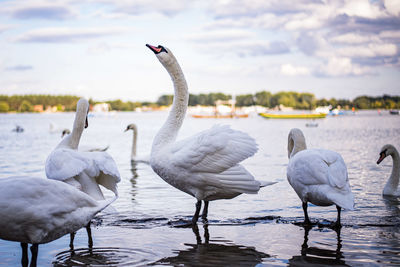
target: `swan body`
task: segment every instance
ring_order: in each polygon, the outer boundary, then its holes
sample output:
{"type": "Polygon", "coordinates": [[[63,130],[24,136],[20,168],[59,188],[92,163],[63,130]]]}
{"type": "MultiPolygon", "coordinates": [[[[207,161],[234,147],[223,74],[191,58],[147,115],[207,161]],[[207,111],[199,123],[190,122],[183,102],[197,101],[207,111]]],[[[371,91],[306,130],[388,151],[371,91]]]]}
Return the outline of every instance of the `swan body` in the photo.
{"type": "Polygon", "coordinates": [[[96,201],[88,195],[67,184],[57,181],[46,179],[30,177],[11,177],[9,178],[0,179],[0,238],[6,240],[20,242],[26,246],[27,243],[33,244],[36,248],[37,254],[37,245],[50,242],[61,237],[66,234],[74,232],[87,225],[96,214],[105,208],[117,198],[115,197],[109,200],[96,201]]]}
{"type": "Polygon", "coordinates": [[[103,200],[104,197],[99,185],[101,185],[117,194],[117,184],[120,180],[118,169],[112,157],[107,152],[82,152],[78,150],[79,141],[84,128],[87,127],[87,116],[89,104],[86,99],[79,99],[77,106],[76,115],[72,132],[64,138],[60,143],[51,153],[47,158],[45,167],[47,178],[56,180],[63,181],[72,185],[90,195],[97,200],[103,200]]]}
{"type": "Polygon", "coordinates": [[[258,149],[255,140],[245,133],[233,130],[228,126],[215,126],[183,140],[176,142],[176,138],[186,113],[189,95],[186,82],[182,71],[176,59],[170,50],[161,46],[156,47],[147,45],[155,54],[172,78],[175,90],[172,108],[166,121],[153,140],[150,162],[152,169],[167,183],[197,199],[196,210],[192,220],[193,224],[197,222],[201,206],[201,200],[205,202],[202,217],[206,221],[209,201],[220,199],[230,199],[243,193],[256,194],[261,187],[272,183],[262,183],[258,181],[239,163],[249,157],[253,156],[258,149]]]}
{"type": "Polygon", "coordinates": [[[391,174],[383,190],[383,195],[392,196],[400,196],[400,192],[398,189],[400,174],[400,161],[399,154],[397,150],[393,145],[389,144],[383,146],[380,153],[380,157],[377,162],[379,165],[382,160],[388,156],[391,156],[393,161],[393,165],[391,174]]]}
{"type": "Polygon", "coordinates": [[[337,224],[340,225],[340,209],[354,210],[354,198],[350,188],[346,165],[341,155],[333,151],[322,149],[307,149],[304,136],[300,129],[295,128],[290,131],[288,138],[288,149],[289,163],[287,169],[287,178],[289,183],[293,188],[303,203],[303,207],[305,216],[305,223],[310,223],[307,212],[307,203],[310,202],[315,205],[320,206],[325,206],[336,205],[338,210],[338,217],[337,224]]]}
{"type": "Polygon", "coordinates": [[[133,137],[131,151],[131,161],[134,162],[138,162],[148,164],[150,163],[150,155],[141,156],[137,156],[137,151],[136,153],[137,147],[138,130],[136,124],[132,123],[130,124],[129,124],[125,130],[125,132],[131,130],[133,131],[133,137]]]}

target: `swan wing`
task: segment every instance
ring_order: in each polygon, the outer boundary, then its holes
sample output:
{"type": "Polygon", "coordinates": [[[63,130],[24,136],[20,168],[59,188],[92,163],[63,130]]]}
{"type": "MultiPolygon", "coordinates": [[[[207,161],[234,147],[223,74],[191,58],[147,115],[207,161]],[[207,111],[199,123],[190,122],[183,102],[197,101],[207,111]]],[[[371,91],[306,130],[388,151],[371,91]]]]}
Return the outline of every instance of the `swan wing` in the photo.
{"type": "Polygon", "coordinates": [[[287,173],[289,182],[300,183],[306,186],[328,184],[331,186],[339,189],[344,187],[348,183],[347,169],[342,157],[337,153],[333,151],[320,149],[311,149],[298,152],[289,162],[287,173]]]}
{"type": "Polygon", "coordinates": [[[46,161],[45,168],[46,176],[50,179],[58,180],[63,181],[77,175],[83,171],[91,166],[91,160],[83,155],[82,153],[72,149],[64,148],[60,148],[52,151],[48,157],[46,161]]]}
{"type": "Polygon", "coordinates": [[[202,132],[192,137],[188,138],[176,143],[171,149],[171,160],[172,164],[178,167],[195,172],[221,173],[226,170],[234,166],[245,159],[255,154],[258,148],[254,139],[247,134],[243,132],[231,129],[228,125],[223,126],[217,125],[210,129],[202,132]]]}
{"type": "Polygon", "coordinates": [[[91,159],[93,163],[92,171],[94,172],[92,177],[96,177],[97,183],[112,191],[117,195],[117,183],[121,180],[119,171],[115,162],[111,156],[106,152],[101,152],[97,151],[95,152],[81,152],[84,156],[91,159]]]}

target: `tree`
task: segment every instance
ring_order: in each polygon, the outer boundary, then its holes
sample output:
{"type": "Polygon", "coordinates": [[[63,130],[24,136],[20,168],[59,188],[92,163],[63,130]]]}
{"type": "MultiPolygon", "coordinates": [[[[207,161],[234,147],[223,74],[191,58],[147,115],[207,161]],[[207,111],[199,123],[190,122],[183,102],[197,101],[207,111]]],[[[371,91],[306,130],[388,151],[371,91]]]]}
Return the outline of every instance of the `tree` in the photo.
{"type": "Polygon", "coordinates": [[[255,94],[255,99],[256,105],[260,105],[266,107],[272,107],[271,102],[272,98],[272,94],[271,93],[266,91],[262,91],[255,94]]]}
{"type": "Polygon", "coordinates": [[[19,107],[19,112],[31,112],[33,111],[33,107],[31,103],[29,101],[25,100],[23,100],[19,107]]]}
{"type": "Polygon", "coordinates": [[[158,98],[157,103],[160,106],[168,106],[172,104],[173,100],[173,95],[163,95],[158,98]]]}
{"type": "Polygon", "coordinates": [[[0,101],[0,113],[4,113],[9,111],[9,107],[8,103],[4,101],[0,101]]]}

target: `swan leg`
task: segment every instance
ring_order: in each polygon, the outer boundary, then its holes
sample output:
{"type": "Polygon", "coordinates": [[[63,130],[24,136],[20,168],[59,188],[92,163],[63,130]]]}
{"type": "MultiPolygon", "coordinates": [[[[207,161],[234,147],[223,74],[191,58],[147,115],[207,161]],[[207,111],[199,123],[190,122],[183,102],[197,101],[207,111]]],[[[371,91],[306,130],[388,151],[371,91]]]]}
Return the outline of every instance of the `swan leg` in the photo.
{"type": "Polygon", "coordinates": [[[202,203],[201,205],[201,200],[198,200],[196,204],[196,209],[195,213],[192,218],[192,224],[196,224],[198,220],[201,207],[202,203]]]}
{"type": "Polygon", "coordinates": [[[305,221],[304,219],[304,224],[307,225],[311,225],[311,222],[308,216],[308,214],[307,210],[308,206],[307,202],[303,202],[302,205],[304,213],[305,221]]]}
{"type": "Polygon", "coordinates": [[[28,257],[28,244],[26,243],[21,243],[22,252],[21,263],[22,267],[28,267],[29,260],[28,257]]]}
{"type": "Polygon", "coordinates": [[[341,219],[340,221],[341,213],[341,207],[337,205],[336,204],[337,211],[338,213],[336,222],[333,224],[333,228],[340,228],[341,226],[341,219]]]}
{"type": "Polygon", "coordinates": [[[30,267],[36,267],[37,265],[38,248],[38,244],[32,244],[31,248],[30,248],[32,256],[31,260],[30,267]]]}
{"type": "Polygon", "coordinates": [[[86,227],[88,238],[88,247],[91,248],[93,247],[93,241],[92,237],[91,230],[90,226],[91,222],[89,222],[86,227]]]}
{"type": "Polygon", "coordinates": [[[74,250],[74,245],[73,244],[75,236],[76,233],[74,232],[72,233],[70,233],[70,244],[69,245],[71,250],[74,250]]]}
{"type": "Polygon", "coordinates": [[[203,221],[207,222],[207,218],[208,212],[209,201],[204,201],[204,206],[202,216],[203,221]]]}

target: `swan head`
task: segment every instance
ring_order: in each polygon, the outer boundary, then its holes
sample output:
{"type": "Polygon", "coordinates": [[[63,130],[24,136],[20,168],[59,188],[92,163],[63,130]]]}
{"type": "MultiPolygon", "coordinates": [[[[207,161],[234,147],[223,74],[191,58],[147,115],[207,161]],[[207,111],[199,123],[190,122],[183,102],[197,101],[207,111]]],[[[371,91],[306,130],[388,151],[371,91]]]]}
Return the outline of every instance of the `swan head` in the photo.
{"type": "Polygon", "coordinates": [[[377,164],[380,164],[387,156],[395,154],[397,152],[396,148],[392,145],[391,144],[387,144],[382,147],[380,152],[380,156],[377,162],[377,164]]]}
{"type": "Polygon", "coordinates": [[[124,131],[125,132],[129,130],[133,130],[135,132],[137,131],[137,127],[136,124],[132,123],[133,124],[129,124],[124,131]]]}
{"type": "Polygon", "coordinates": [[[156,56],[165,68],[166,67],[176,62],[176,61],[175,57],[169,49],[160,45],[156,46],[151,46],[153,45],[146,44],[147,47],[152,51],[153,51],[156,56]]]}
{"type": "Polygon", "coordinates": [[[288,137],[288,157],[289,159],[293,156],[299,151],[307,149],[306,143],[304,135],[301,130],[297,128],[294,128],[290,130],[288,137]]]}
{"type": "Polygon", "coordinates": [[[62,132],[61,138],[62,138],[66,135],[70,134],[71,133],[69,129],[64,129],[62,132]]]}
{"type": "Polygon", "coordinates": [[[87,117],[89,110],[89,103],[85,98],[81,98],[77,103],[77,107],[76,112],[77,114],[82,115],[84,114],[85,118],[85,124],[84,128],[87,128],[88,126],[88,115],[87,117]]]}

